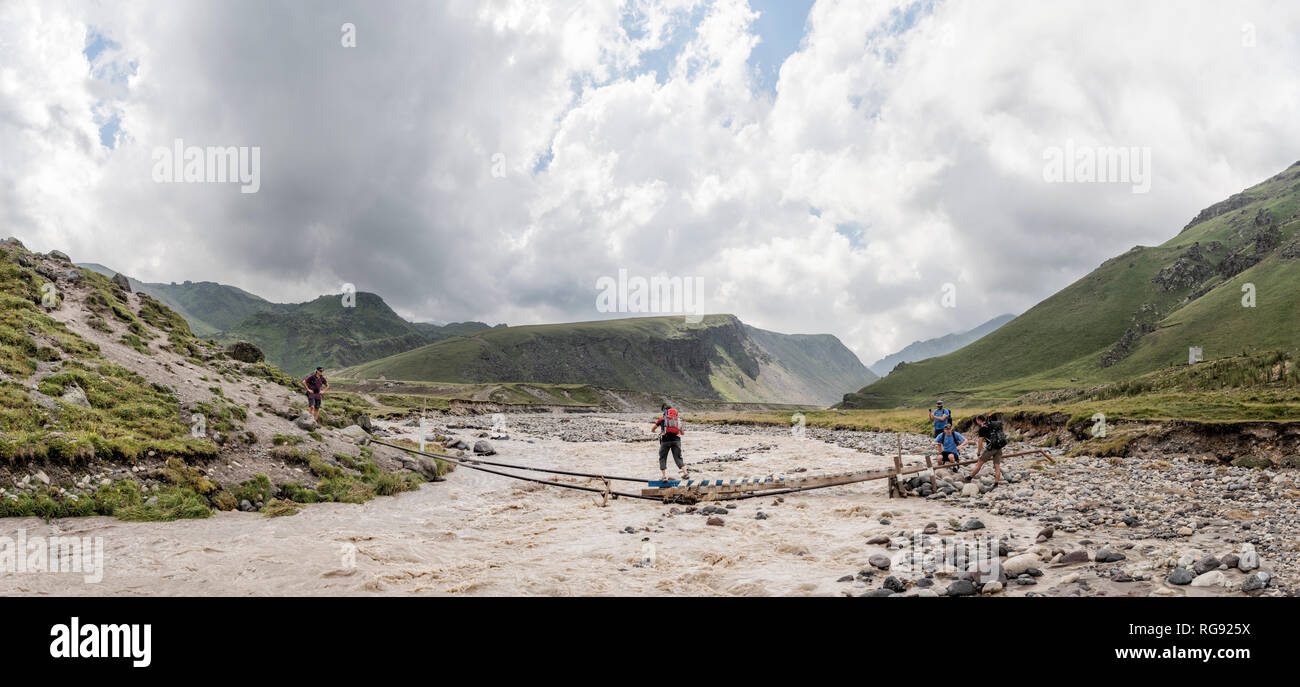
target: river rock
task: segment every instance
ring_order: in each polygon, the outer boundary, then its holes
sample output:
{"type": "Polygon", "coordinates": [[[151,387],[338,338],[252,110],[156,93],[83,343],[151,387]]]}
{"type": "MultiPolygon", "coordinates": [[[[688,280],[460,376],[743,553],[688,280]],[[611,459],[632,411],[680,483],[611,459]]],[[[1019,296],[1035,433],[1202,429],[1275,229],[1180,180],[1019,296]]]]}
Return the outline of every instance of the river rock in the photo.
{"type": "Polygon", "coordinates": [[[974,497],[979,495],[980,491],[979,484],[973,483],[968,483],[963,486],[961,492],[961,496],[966,497],[974,497]]]}
{"type": "Polygon", "coordinates": [[[1258,554],[1252,545],[1247,544],[1245,549],[1239,558],[1237,568],[1243,572],[1249,572],[1258,569],[1260,563],[1258,554]]]}
{"type": "Polygon", "coordinates": [[[300,429],[307,431],[311,431],[317,429],[319,425],[316,420],[312,417],[310,413],[304,412],[297,417],[294,421],[295,425],[300,429]]]}
{"type": "Polygon", "coordinates": [[[1066,565],[1089,562],[1091,558],[1086,550],[1075,550],[1067,553],[1063,555],[1060,561],[1060,565],[1066,565]]]}
{"type": "Polygon", "coordinates": [[[866,545],[888,545],[892,539],[887,535],[877,535],[870,538],[866,541],[866,545]]]}
{"type": "Polygon", "coordinates": [[[1249,592],[1259,590],[1265,588],[1265,581],[1257,574],[1247,574],[1242,582],[1241,589],[1242,592],[1249,592]]]}
{"type": "Polygon", "coordinates": [[[865,593],[859,596],[859,598],[875,598],[896,596],[896,593],[888,589],[877,589],[865,593]]]}
{"type": "Polygon", "coordinates": [[[1122,553],[1111,550],[1107,548],[1102,548],[1096,555],[1094,560],[1099,563],[1108,563],[1120,561],[1126,559],[1126,555],[1122,553]]]}
{"type": "Polygon", "coordinates": [[[1193,570],[1197,576],[1213,570],[1217,570],[1221,564],[1220,560],[1212,556],[1207,556],[1196,561],[1193,566],[1193,570]]]}
{"type": "Polygon", "coordinates": [[[478,455],[486,455],[488,456],[497,454],[492,444],[486,440],[480,440],[475,442],[473,449],[474,453],[478,455]]]}
{"type": "Polygon", "coordinates": [[[868,560],[869,564],[878,569],[883,570],[888,570],[891,566],[891,561],[889,557],[882,554],[873,554],[868,560]]]}
{"type": "Polygon", "coordinates": [[[1196,587],[1204,587],[1221,586],[1225,583],[1226,578],[1222,572],[1215,570],[1200,575],[1191,581],[1191,586],[1196,587]]]}
{"type": "Polygon", "coordinates": [[[705,522],[709,526],[716,526],[720,527],[725,525],[725,520],[722,518],[714,516],[716,517],[711,517],[705,522]]]}
{"type": "Polygon", "coordinates": [[[970,580],[960,579],[949,585],[946,592],[948,596],[956,597],[961,596],[968,596],[973,595],[977,592],[974,585],[970,580]]]}
{"type": "Polygon", "coordinates": [[[986,594],[995,594],[1003,590],[1003,586],[1001,582],[995,581],[985,583],[981,589],[981,593],[986,594]]]}
{"type": "Polygon", "coordinates": [[[899,593],[906,591],[906,586],[899,578],[891,575],[884,580],[883,588],[899,593]]]}
{"type": "Polygon", "coordinates": [[[1189,584],[1193,581],[1194,577],[1188,569],[1179,565],[1166,579],[1166,583],[1173,585],[1185,585],[1189,584]]]}
{"type": "Polygon", "coordinates": [[[1006,574],[1013,577],[1021,574],[1038,565],[1039,561],[1037,556],[1033,554],[1021,554],[1003,562],[1001,567],[1006,574]]]}

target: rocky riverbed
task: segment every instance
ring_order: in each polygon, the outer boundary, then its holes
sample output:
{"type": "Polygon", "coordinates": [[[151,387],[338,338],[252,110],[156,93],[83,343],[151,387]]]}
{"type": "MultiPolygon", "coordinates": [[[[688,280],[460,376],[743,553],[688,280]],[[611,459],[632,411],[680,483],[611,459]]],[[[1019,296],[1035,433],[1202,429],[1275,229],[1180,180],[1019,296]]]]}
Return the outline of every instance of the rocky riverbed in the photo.
{"type": "MultiPolygon", "coordinates": [[[[237,512],[172,523],[130,523],[104,518],[5,520],[31,537],[54,533],[105,538],[105,578],[95,586],[55,574],[0,577],[0,594],[399,594],[497,595],[1188,596],[1290,595],[1297,588],[1296,501],[1292,472],[1207,465],[1176,456],[1155,460],[1070,459],[1057,455],[1053,464],[1010,458],[1001,485],[965,483],[939,471],[934,493],[901,499],[888,497],[884,481],[731,502],[672,505],[652,501],[612,499],[460,468],[443,482],[361,505],[317,504],[282,519],[237,512]]],[[[487,440],[501,462],[605,474],[658,476],[657,453],[649,432],[653,416],[569,416],[433,417],[423,431],[472,446],[487,440]]],[[[802,439],[781,428],[688,425],[684,447],[688,468],[722,478],[876,470],[892,466],[899,440],[892,434],[809,429],[802,439]]],[[[922,465],[929,438],[906,435],[902,446],[906,466],[922,465]]],[[[389,438],[416,438],[420,428],[383,422],[389,438]]],[[[530,472],[530,476],[590,486],[589,480],[530,472]]],[[[645,485],[620,483],[615,488],[635,492],[645,485]]]]}

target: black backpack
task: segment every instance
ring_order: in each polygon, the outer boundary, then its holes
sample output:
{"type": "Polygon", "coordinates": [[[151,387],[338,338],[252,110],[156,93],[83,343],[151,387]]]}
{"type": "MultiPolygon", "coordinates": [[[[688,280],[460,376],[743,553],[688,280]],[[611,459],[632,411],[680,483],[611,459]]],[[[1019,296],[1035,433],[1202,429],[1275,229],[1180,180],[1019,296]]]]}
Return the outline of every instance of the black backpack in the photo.
{"type": "Polygon", "coordinates": [[[1004,448],[1008,443],[1008,438],[1001,421],[997,420],[990,420],[987,424],[987,437],[990,449],[997,450],[1004,448]]]}

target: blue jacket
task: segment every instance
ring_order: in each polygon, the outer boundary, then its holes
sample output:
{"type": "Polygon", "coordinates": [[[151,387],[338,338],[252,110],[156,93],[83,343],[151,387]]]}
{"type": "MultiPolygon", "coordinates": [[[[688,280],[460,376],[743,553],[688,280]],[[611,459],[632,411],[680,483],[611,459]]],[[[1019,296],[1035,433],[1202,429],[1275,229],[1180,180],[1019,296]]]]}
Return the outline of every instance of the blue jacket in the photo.
{"type": "Polygon", "coordinates": [[[958,454],[958,445],[965,441],[964,437],[955,431],[949,436],[946,432],[939,435],[933,442],[941,445],[943,452],[958,454]]]}
{"type": "Polygon", "coordinates": [[[934,426],[936,432],[942,431],[947,424],[951,421],[951,412],[946,409],[942,409],[934,414],[945,418],[942,420],[934,420],[934,426]]]}

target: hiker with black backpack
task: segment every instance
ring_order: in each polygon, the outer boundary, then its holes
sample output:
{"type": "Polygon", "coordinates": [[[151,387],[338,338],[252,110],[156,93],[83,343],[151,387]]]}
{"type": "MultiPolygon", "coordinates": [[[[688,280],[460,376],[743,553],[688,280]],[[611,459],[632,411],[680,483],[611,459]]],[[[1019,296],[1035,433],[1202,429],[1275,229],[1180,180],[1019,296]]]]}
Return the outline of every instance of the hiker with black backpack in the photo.
{"type": "Polygon", "coordinates": [[[975,420],[978,426],[977,462],[970,475],[963,479],[966,483],[972,481],[986,462],[993,462],[995,471],[995,486],[1000,484],[1002,452],[1009,441],[1000,420],[991,419],[986,415],[978,415],[975,420]]]}
{"type": "Polygon", "coordinates": [[[667,457],[671,451],[676,466],[681,472],[682,481],[690,478],[684,466],[682,455],[681,437],[684,432],[678,411],[674,408],[669,407],[665,404],[661,417],[657,419],[652,431],[658,431],[662,426],[662,433],[660,438],[659,459],[662,480],[667,481],[666,471],[667,457]]]}

